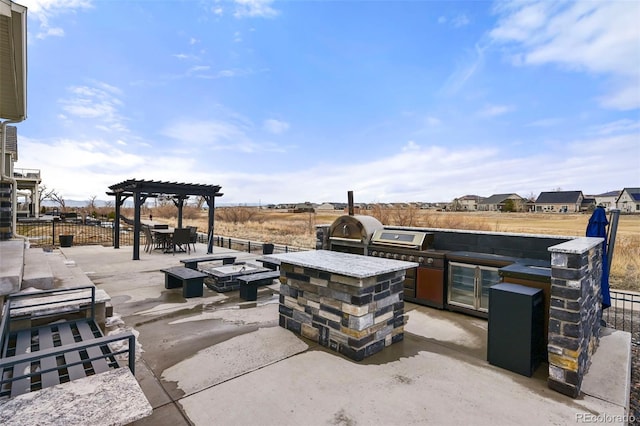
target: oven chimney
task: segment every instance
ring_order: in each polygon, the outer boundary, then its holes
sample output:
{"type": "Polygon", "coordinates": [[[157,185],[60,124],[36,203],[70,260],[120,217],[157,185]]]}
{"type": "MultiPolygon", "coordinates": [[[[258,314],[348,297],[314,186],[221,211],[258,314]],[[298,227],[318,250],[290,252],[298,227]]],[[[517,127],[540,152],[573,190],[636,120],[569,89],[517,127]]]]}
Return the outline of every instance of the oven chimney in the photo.
{"type": "Polygon", "coordinates": [[[354,208],[353,195],[353,191],[348,191],[348,214],[349,216],[353,216],[354,214],[354,208]]]}

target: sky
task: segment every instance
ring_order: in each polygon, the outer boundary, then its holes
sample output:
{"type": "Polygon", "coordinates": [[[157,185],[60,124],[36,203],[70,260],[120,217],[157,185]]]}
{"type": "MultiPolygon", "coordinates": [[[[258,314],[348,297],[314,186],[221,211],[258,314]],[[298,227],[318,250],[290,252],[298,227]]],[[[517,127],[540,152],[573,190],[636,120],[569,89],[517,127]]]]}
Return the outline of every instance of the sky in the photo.
{"type": "Polygon", "coordinates": [[[450,201],[460,196],[516,193],[524,197],[555,190],[581,190],[587,196],[640,185],[640,24],[640,1],[434,1],[84,0],[20,0],[28,9],[28,118],[18,126],[19,160],[15,167],[41,169],[43,184],[68,200],[108,200],[108,186],[130,179],[138,179],[220,185],[224,194],[219,203],[259,204],[304,202],[347,202],[347,191],[354,191],[354,202],[450,201]]]}

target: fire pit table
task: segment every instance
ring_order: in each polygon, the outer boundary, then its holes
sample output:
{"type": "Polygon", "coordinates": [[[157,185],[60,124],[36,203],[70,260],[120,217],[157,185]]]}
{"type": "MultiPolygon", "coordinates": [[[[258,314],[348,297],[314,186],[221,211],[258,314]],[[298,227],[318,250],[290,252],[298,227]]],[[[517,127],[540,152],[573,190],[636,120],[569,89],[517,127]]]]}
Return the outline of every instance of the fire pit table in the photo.
{"type": "Polygon", "coordinates": [[[404,313],[403,289],[406,270],[417,267],[417,263],[372,257],[332,251],[313,250],[309,251],[264,256],[268,259],[280,261],[280,291],[279,322],[281,326],[357,361],[361,360],[403,339],[404,313]]]}
{"type": "Polygon", "coordinates": [[[220,292],[227,292],[239,289],[240,285],[238,278],[242,276],[271,271],[269,269],[255,265],[242,263],[226,265],[203,269],[202,272],[210,276],[204,279],[205,285],[210,289],[220,292]]]}

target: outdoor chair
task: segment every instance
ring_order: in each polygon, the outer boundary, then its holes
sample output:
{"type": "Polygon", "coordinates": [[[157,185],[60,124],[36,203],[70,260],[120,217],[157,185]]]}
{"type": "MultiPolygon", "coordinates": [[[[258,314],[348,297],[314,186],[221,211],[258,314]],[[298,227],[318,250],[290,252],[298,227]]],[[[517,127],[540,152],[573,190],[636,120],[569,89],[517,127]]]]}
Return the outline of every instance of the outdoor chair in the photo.
{"type": "Polygon", "coordinates": [[[149,252],[152,250],[154,242],[153,240],[153,236],[149,227],[147,226],[143,226],[143,229],[145,237],[145,245],[144,250],[145,252],[149,252]]]}
{"type": "Polygon", "coordinates": [[[197,241],[197,227],[193,226],[189,226],[188,228],[190,229],[190,238],[189,245],[192,245],[193,247],[194,253],[196,250],[195,245],[197,241]]]}
{"type": "Polygon", "coordinates": [[[173,253],[175,256],[176,247],[179,247],[180,251],[188,251],[190,254],[190,245],[189,247],[191,236],[191,230],[188,228],[176,228],[173,233],[173,238],[171,242],[171,245],[173,249],[173,253]]]}

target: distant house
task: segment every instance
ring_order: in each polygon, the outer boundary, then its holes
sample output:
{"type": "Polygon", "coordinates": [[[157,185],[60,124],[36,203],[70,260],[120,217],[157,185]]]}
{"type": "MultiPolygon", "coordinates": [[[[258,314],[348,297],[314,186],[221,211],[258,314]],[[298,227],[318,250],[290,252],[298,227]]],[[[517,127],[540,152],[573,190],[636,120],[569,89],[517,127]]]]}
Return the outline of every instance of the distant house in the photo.
{"type": "Polygon", "coordinates": [[[619,197],[621,193],[620,189],[615,191],[611,191],[601,194],[593,196],[595,200],[596,205],[602,206],[607,210],[614,208],[616,208],[616,202],[619,197]]]}
{"type": "Polygon", "coordinates": [[[554,191],[552,192],[541,192],[537,198],[535,204],[535,212],[541,212],[573,213],[581,211],[581,209],[584,197],[582,191],[554,191]]]}
{"type": "Polygon", "coordinates": [[[479,203],[485,198],[477,195],[466,195],[461,197],[454,199],[451,205],[451,210],[456,211],[477,211],[479,203]]]}
{"type": "Polygon", "coordinates": [[[517,194],[511,193],[513,194],[495,194],[487,198],[480,200],[478,204],[478,211],[505,211],[505,207],[510,204],[512,205],[513,211],[522,211],[524,206],[525,200],[517,194]]]}
{"type": "Polygon", "coordinates": [[[331,211],[335,210],[335,206],[333,204],[329,203],[323,203],[316,207],[316,210],[320,211],[331,211]]]}
{"type": "Polygon", "coordinates": [[[314,206],[313,204],[309,202],[304,202],[306,203],[302,203],[296,204],[293,210],[293,213],[304,213],[308,212],[311,213],[315,212],[314,206]]]}
{"type": "Polygon", "coordinates": [[[580,207],[580,211],[586,212],[587,211],[593,211],[595,208],[597,204],[596,203],[595,197],[591,196],[585,196],[583,199],[580,207]]]}
{"type": "Polygon", "coordinates": [[[616,205],[619,210],[623,213],[640,213],[640,188],[624,188],[616,201],[616,205]]]}

